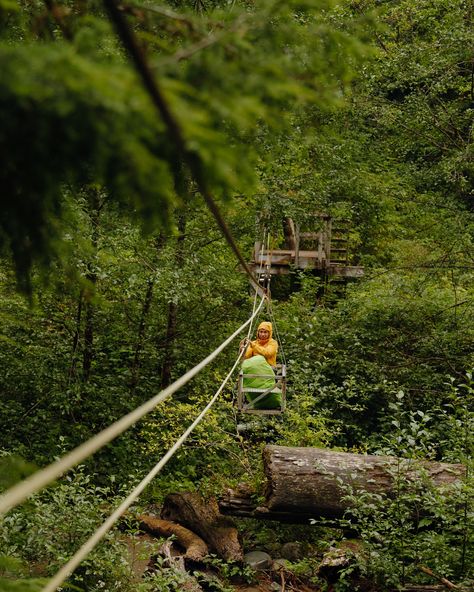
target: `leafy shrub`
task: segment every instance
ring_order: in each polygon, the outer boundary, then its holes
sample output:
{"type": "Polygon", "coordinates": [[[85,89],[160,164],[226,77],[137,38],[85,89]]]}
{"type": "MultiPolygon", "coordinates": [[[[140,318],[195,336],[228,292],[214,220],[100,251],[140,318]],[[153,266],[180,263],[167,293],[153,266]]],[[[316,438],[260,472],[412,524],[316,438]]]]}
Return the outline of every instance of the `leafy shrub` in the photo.
{"type": "MultiPolygon", "coordinates": [[[[98,487],[92,484],[92,476],[86,474],[84,467],[79,467],[64,478],[57,484],[37,495],[19,509],[12,511],[4,517],[0,529],[0,554],[10,560],[28,564],[31,573],[48,577],[58,571],[62,566],[92,534],[110,512],[110,505],[114,499],[106,499],[110,492],[108,488],[98,487]]],[[[82,563],[71,578],[71,582],[80,587],[92,591],[104,589],[109,590],[131,590],[131,573],[124,546],[115,532],[109,532],[104,539],[104,543],[99,545],[82,563]]]]}
{"type": "MultiPolygon", "coordinates": [[[[391,423],[392,431],[385,436],[385,445],[379,452],[398,455],[398,464],[387,468],[391,475],[393,484],[390,494],[354,491],[350,485],[340,483],[346,493],[344,498],[350,505],[344,525],[355,530],[364,542],[366,554],[359,566],[364,574],[376,581],[378,585],[388,588],[402,585],[408,581],[416,583],[427,583],[426,575],[420,570],[420,566],[425,566],[449,579],[457,579],[472,584],[474,577],[474,538],[472,534],[474,523],[474,481],[472,477],[474,465],[469,453],[472,448],[472,431],[465,428],[472,426],[473,414],[465,407],[463,411],[463,421],[445,417],[445,426],[454,420],[454,425],[463,438],[462,460],[467,464],[467,478],[442,487],[435,487],[424,471],[420,460],[433,455],[436,449],[435,442],[438,432],[430,430],[431,418],[423,412],[406,410],[403,391],[397,395],[397,403],[390,405],[394,414],[391,423]],[[418,478],[412,478],[415,470],[418,478]]],[[[472,396],[469,374],[469,384],[462,384],[472,396]]],[[[457,447],[458,461],[461,450],[457,447]]]]}

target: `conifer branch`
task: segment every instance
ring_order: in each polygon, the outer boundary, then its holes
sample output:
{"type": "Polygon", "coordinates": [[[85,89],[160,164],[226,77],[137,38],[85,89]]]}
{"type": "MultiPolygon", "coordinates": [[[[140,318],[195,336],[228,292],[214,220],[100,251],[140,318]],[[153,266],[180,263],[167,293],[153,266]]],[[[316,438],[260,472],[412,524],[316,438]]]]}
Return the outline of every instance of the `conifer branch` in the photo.
{"type": "Polygon", "coordinates": [[[136,69],[146,89],[166,126],[171,140],[175,146],[179,155],[189,168],[194,181],[232,250],[254,286],[261,293],[262,288],[243,257],[223,217],[208,188],[201,160],[198,153],[189,148],[182,132],[180,125],[173,115],[163,94],[157,82],[154,77],[142,50],[138,43],[136,38],[119,8],[116,0],[103,0],[104,5],[126,50],[129,54],[136,69]]]}

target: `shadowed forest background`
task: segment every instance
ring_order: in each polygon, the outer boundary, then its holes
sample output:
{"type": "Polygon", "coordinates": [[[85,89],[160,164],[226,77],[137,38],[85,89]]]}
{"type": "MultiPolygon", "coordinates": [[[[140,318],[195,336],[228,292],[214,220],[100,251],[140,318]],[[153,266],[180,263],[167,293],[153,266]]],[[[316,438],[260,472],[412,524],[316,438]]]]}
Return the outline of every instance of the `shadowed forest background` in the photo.
{"type": "MultiPolygon", "coordinates": [[[[250,315],[253,301],[248,283],[198,190],[203,183],[213,196],[247,261],[265,225],[275,246],[281,241],[285,216],[303,224],[311,213],[324,212],[347,223],[350,263],[364,266],[364,278],[342,284],[294,269],[292,280],[274,279],[272,303],[288,364],[288,412],[281,418],[261,421],[252,440],[237,434],[232,388],[226,389],[212,411],[142,497],[141,505],[160,504],[167,493],[185,490],[214,495],[245,480],[258,490],[263,480],[260,457],[263,444],[323,447],[346,451],[471,464],[473,440],[474,292],[473,112],[474,107],[473,0],[301,0],[148,2],[123,0],[119,4],[184,138],[188,161],[153,104],[114,29],[104,3],[94,0],[0,0],[0,444],[2,489],[78,445],[154,395],[208,355],[250,315]]],[[[180,392],[55,485],[4,516],[0,531],[0,590],[38,590],[92,532],[113,505],[157,462],[211,398],[237,357],[237,341],[180,392]]],[[[420,563],[465,586],[474,584],[473,483],[469,476],[449,497],[406,489],[397,501],[379,498],[355,506],[351,519],[368,550],[357,567],[374,590],[392,590],[408,582],[431,583],[417,567],[420,563]],[[424,524],[412,522],[413,507],[429,509],[424,524]]],[[[165,568],[134,584],[118,532],[112,531],[70,580],[82,590],[160,591],[185,589],[177,574],[165,568]]],[[[314,524],[295,536],[309,546],[307,556],[293,567],[317,590],[331,589],[314,575],[313,556],[341,534],[314,524]]],[[[270,547],[286,536],[285,526],[242,525],[245,539],[270,547]]],[[[333,590],[355,590],[347,573],[333,590]]],[[[229,579],[216,590],[231,591],[229,579]]]]}

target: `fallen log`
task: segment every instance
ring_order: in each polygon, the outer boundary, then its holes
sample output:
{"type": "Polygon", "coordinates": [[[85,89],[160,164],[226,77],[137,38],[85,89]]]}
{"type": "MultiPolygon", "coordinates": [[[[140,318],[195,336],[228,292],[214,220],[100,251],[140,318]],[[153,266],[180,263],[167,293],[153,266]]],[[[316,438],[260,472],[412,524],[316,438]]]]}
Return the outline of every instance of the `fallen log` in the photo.
{"type": "Polygon", "coordinates": [[[155,517],[147,515],[140,515],[138,518],[140,528],[155,536],[160,536],[169,537],[174,535],[178,543],[185,551],[184,559],[189,559],[196,562],[201,561],[209,554],[208,548],[205,542],[193,532],[185,527],[168,520],[159,519],[155,517]]]}
{"type": "Polygon", "coordinates": [[[266,504],[269,511],[320,516],[330,518],[340,518],[349,507],[349,502],[343,499],[347,492],[347,486],[351,486],[354,492],[365,491],[382,494],[391,494],[397,472],[413,482],[428,482],[437,487],[445,486],[461,479],[466,475],[465,465],[423,461],[415,461],[385,456],[364,455],[333,451],[315,448],[289,447],[269,445],[265,447],[263,454],[264,469],[267,480],[265,492],[266,504]]]}
{"type": "MultiPolygon", "coordinates": [[[[281,523],[298,524],[309,524],[310,520],[318,521],[318,517],[313,513],[272,511],[265,505],[261,503],[256,503],[255,499],[257,496],[256,492],[249,487],[248,484],[243,483],[238,485],[235,489],[229,488],[225,490],[223,494],[219,496],[218,501],[219,510],[224,515],[273,521],[277,521],[281,523]]],[[[324,526],[337,526],[336,522],[332,522],[324,518],[324,526]]]]}
{"type": "Polygon", "coordinates": [[[215,499],[205,501],[196,493],[171,493],[165,498],[161,514],[162,519],[177,522],[198,534],[209,546],[210,550],[227,561],[241,561],[244,557],[238,537],[238,532],[233,522],[228,518],[220,514],[218,505],[215,499]]]}

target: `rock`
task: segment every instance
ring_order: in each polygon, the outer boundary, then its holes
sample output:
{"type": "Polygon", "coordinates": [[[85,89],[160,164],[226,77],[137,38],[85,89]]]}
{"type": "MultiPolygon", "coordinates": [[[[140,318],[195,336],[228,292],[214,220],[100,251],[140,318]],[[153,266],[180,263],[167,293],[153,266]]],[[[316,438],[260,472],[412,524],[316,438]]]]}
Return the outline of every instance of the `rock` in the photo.
{"type": "Polygon", "coordinates": [[[280,550],[281,556],[291,562],[296,562],[300,561],[303,557],[303,552],[301,543],[297,542],[288,542],[283,545],[280,550]]]}
{"type": "Polygon", "coordinates": [[[252,551],[244,555],[243,561],[253,569],[256,570],[263,570],[270,569],[273,563],[272,558],[267,553],[259,551],[252,551]]]}
{"type": "Polygon", "coordinates": [[[278,571],[282,569],[289,569],[290,565],[290,563],[287,559],[283,558],[279,558],[275,560],[274,561],[272,567],[273,571],[278,571]]]}

